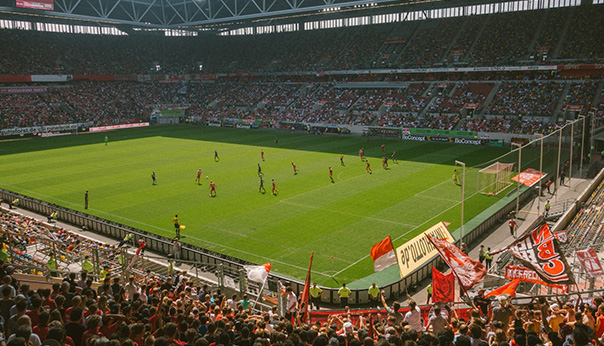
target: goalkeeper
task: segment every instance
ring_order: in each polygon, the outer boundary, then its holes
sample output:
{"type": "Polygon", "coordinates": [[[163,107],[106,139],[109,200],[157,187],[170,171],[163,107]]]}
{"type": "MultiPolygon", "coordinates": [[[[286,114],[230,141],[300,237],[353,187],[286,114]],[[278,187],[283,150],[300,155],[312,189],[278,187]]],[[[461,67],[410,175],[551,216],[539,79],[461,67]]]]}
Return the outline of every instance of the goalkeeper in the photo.
{"type": "Polygon", "coordinates": [[[454,183],[457,185],[459,185],[458,180],[458,174],[456,169],[454,169],[453,178],[454,183]]]}

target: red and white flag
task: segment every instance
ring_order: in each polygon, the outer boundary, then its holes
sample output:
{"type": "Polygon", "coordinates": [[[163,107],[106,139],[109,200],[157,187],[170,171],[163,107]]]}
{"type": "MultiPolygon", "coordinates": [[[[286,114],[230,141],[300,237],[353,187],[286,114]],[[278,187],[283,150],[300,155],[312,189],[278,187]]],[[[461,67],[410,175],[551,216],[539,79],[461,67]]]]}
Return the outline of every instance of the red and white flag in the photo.
{"type": "Polygon", "coordinates": [[[468,290],[482,280],[486,276],[487,270],[480,262],[472,259],[463,253],[454,245],[443,239],[436,239],[427,234],[425,234],[428,239],[436,248],[443,259],[450,267],[457,277],[462,287],[466,290],[468,290]]]}
{"type": "Polygon", "coordinates": [[[455,280],[453,271],[448,274],[443,274],[435,268],[433,266],[432,273],[432,284],[433,288],[432,301],[435,302],[453,302],[455,299],[455,280]]]}
{"type": "Polygon", "coordinates": [[[520,282],[520,279],[516,279],[512,281],[503,286],[492,291],[485,295],[485,297],[495,296],[499,296],[504,294],[508,294],[510,297],[514,297],[520,282]]]}
{"type": "Polygon", "coordinates": [[[592,248],[585,250],[577,250],[576,253],[578,258],[586,273],[588,277],[593,278],[598,277],[604,275],[604,271],[595,250],[592,248]]]}
{"type": "Polygon", "coordinates": [[[271,264],[269,263],[265,263],[267,264],[257,266],[253,266],[249,265],[244,267],[247,273],[247,276],[250,281],[258,282],[262,282],[263,283],[267,278],[271,268],[271,264]]]}
{"type": "Polygon", "coordinates": [[[371,248],[371,256],[374,262],[374,271],[380,271],[392,265],[397,263],[396,255],[392,244],[391,237],[389,236],[371,248]]]}

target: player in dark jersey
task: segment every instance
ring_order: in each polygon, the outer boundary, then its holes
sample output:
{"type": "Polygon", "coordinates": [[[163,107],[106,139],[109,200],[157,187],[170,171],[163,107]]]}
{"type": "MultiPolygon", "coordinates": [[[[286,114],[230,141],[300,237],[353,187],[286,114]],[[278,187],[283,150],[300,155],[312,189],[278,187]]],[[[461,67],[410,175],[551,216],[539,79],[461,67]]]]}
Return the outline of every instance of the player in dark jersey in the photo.
{"type": "Polygon", "coordinates": [[[151,175],[152,181],[152,185],[154,185],[158,184],[156,177],[155,171],[154,173],[153,171],[151,175]]]}
{"type": "Polygon", "coordinates": [[[342,166],[345,166],[343,159],[344,157],[343,153],[340,153],[339,158],[342,166]]]}
{"type": "Polygon", "coordinates": [[[258,175],[259,177],[263,175],[261,167],[259,163],[258,164],[258,175]]]}
{"type": "Polygon", "coordinates": [[[264,182],[262,176],[260,176],[259,190],[257,191],[260,193],[264,193],[262,194],[266,193],[266,191],[264,187],[264,182]]]}
{"type": "Polygon", "coordinates": [[[216,162],[220,160],[220,159],[216,150],[215,149],[214,159],[216,162]]]}
{"type": "Polygon", "coordinates": [[[396,151],[393,151],[392,156],[392,162],[398,164],[397,156],[396,155],[396,151]]]}

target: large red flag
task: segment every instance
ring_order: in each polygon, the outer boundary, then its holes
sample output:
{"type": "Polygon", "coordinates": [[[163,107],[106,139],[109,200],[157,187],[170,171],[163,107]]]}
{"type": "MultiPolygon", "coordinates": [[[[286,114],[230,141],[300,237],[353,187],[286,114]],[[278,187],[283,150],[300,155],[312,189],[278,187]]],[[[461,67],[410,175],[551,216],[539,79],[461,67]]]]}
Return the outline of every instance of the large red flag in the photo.
{"type": "Polygon", "coordinates": [[[502,295],[505,294],[509,294],[511,298],[515,296],[515,294],[520,282],[520,279],[516,279],[512,281],[503,286],[492,291],[485,295],[485,297],[496,296],[502,295]]]}
{"type": "Polygon", "coordinates": [[[312,251],[310,259],[309,266],[305,282],[304,288],[301,295],[299,314],[300,314],[302,323],[307,323],[309,318],[308,310],[309,299],[310,295],[309,292],[311,284],[310,279],[311,281],[311,270],[314,253],[312,251]]]}
{"type": "Polygon", "coordinates": [[[454,245],[448,242],[447,240],[434,238],[427,234],[425,234],[428,239],[435,247],[443,259],[449,266],[455,274],[464,290],[468,290],[482,280],[486,276],[487,270],[480,262],[472,259],[463,253],[454,245]]]}
{"type": "Polygon", "coordinates": [[[432,274],[433,279],[432,280],[433,291],[432,300],[434,302],[453,302],[455,299],[455,278],[453,272],[445,275],[433,267],[432,274]]]}

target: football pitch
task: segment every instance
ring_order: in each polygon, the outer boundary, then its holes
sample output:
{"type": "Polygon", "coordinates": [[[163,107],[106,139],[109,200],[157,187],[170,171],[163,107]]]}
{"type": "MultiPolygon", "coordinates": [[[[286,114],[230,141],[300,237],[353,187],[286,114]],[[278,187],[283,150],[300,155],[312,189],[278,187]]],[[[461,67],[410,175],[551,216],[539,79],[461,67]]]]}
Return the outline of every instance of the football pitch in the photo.
{"type": "Polygon", "coordinates": [[[453,183],[452,177],[455,159],[467,163],[465,221],[469,220],[505,195],[488,196],[477,193],[477,168],[472,168],[507,152],[510,148],[406,141],[391,139],[345,136],[313,135],[280,131],[235,129],[170,125],[103,133],[9,140],[0,143],[0,187],[80,211],[84,211],[84,192],[89,189],[89,213],[104,218],[168,237],[174,237],[172,219],[176,213],[185,228],[182,241],[257,263],[270,262],[276,272],[299,278],[305,277],[310,255],[314,250],[313,280],[322,285],[338,287],[337,282],[349,282],[373,273],[373,264],[369,254],[370,247],[390,234],[396,247],[440,221],[449,222],[451,232],[460,226],[461,187],[453,183]],[[382,143],[389,158],[396,150],[399,164],[389,161],[389,170],[381,168],[382,143]],[[369,174],[358,154],[362,147],[374,173],[369,174]],[[266,193],[259,193],[258,163],[262,169],[266,193]],[[212,179],[216,183],[217,197],[210,197],[209,183],[212,179]],[[197,169],[202,171],[201,185],[195,182],[197,169]],[[272,178],[279,192],[275,197],[271,193],[272,178]],[[151,172],[156,172],[158,184],[152,185],[151,172]],[[334,183],[329,178],[329,166],[333,169],[334,183]],[[292,161],[300,171],[294,176],[292,161]],[[340,164],[339,153],[344,155],[344,165],[340,164]],[[106,134],[109,138],[108,146],[103,142],[106,134]],[[261,161],[261,149],[265,154],[265,161],[261,161]],[[214,160],[215,150],[220,159],[214,160]]]}

